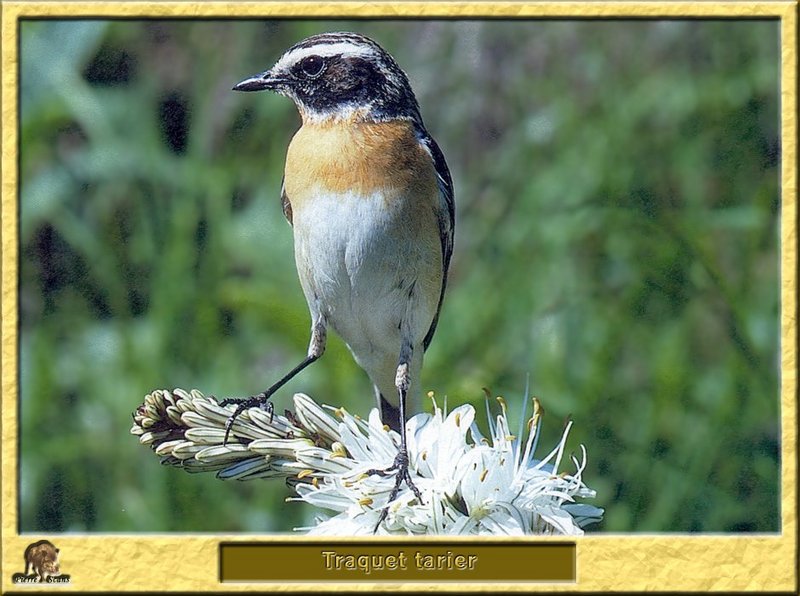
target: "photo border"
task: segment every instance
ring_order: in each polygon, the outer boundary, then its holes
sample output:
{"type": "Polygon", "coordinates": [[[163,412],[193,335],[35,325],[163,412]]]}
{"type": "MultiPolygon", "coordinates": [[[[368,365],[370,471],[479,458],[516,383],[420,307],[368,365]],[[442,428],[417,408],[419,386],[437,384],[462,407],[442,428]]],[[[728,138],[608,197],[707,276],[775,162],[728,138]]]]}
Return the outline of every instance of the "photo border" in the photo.
{"type": "MultiPolygon", "coordinates": [[[[13,585],[11,576],[21,569],[25,547],[38,539],[56,540],[60,549],[62,569],[71,576],[68,591],[182,591],[213,592],[322,590],[329,591],[410,590],[433,589],[450,592],[511,591],[631,591],[648,590],[797,592],[797,362],[796,358],[797,182],[797,3],[789,0],[777,2],[432,2],[325,2],[3,2],[2,12],[2,226],[0,233],[2,259],[2,410],[0,414],[2,469],[0,480],[0,533],[2,537],[2,592],[53,589],[58,586],[13,585]],[[504,18],[645,18],[760,18],[780,20],[781,48],[781,223],[780,227],[781,267],[781,383],[781,452],[781,532],[774,534],[687,535],[669,534],[590,534],[577,538],[577,582],[573,584],[403,583],[272,583],[220,584],[218,575],[219,543],[246,540],[257,542],[304,542],[304,537],[228,534],[18,534],[18,314],[17,310],[18,284],[18,23],[21,18],[79,18],[84,17],[113,18],[504,18]]],[[[409,545],[460,542],[466,544],[483,541],[477,538],[434,537],[409,541],[409,545]]],[[[374,542],[398,542],[396,537],[374,537],[374,542]]],[[[332,539],[331,544],[358,542],[364,539],[332,539]]],[[[513,542],[550,540],[546,538],[514,538],[513,542]]],[[[562,543],[565,537],[551,538],[562,543]]]]}

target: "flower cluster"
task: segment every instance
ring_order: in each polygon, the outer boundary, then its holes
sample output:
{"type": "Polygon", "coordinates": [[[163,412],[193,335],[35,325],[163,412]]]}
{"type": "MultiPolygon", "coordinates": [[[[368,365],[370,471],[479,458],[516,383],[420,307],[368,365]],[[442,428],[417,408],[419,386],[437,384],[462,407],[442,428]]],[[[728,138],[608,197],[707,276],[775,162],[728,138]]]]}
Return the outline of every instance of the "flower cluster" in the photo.
{"type": "Polygon", "coordinates": [[[134,414],[133,432],[143,444],[150,445],[166,464],[177,465],[191,471],[215,471],[222,479],[284,478],[296,489],[297,497],[321,510],[314,527],[302,529],[311,534],[344,535],[372,534],[385,506],[389,513],[375,533],[416,535],[583,534],[582,526],[601,518],[603,509],[575,502],[575,498],[596,496],[581,480],[587,454],[581,446],[581,459],[571,457],[575,472],[559,472],[571,423],[566,426],[559,444],[542,460],[533,459],[541,418],[537,399],[523,439],[522,427],[515,437],[510,431],[505,403],[500,397],[501,412],[490,423],[489,437],[482,436],[475,423],[475,409],[465,404],[447,413],[434,402],[434,414],[417,414],[406,423],[410,473],[422,496],[422,503],[405,484],[392,502],[388,502],[395,478],[366,472],[391,467],[399,446],[399,435],[381,423],[377,409],[373,409],[366,421],[340,408],[321,406],[302,393],[294,396],[295,412],[274,416],[258,408],[247,409],[235,420],[228,443],[223,444],[225,423],[234,406],[220,406],[214,398],[179,390],[152,392],[134,414]]]}

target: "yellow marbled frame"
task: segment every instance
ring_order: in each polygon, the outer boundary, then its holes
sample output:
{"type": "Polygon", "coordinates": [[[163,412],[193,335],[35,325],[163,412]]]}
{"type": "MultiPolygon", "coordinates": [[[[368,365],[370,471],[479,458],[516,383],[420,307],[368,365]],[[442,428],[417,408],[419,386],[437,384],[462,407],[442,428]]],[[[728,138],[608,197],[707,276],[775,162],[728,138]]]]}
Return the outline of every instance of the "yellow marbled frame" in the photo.
{"type": "MultiPolygon", "coordinates": [[[[278,591],[323,590],[357,591],[386,590],[474,592],[502,589],[509,592],[538,591],[678,590],[683,591],[797,591],[797,379],[796,375],[797,161],[797,6],[794,1],[746,2],[434,2],[334,2],[322,3],[300,2],[4,2],[2,6],[2,336],[2,462],[1,491],[2,574],[0,591],[43,590],[49,586],[16,586],[11,581],[12,574],[22,569],[22,555],[28,543],[50,536],[18,535],[17,306],[18,237],[17,180],[17,135],[18,19],[26,17],[175,17],[179,18],[248,17],[409,17],[432,18],[463,17],[563,17],[596,18],[623,17],[670,18],[684,17],[769,18],[780,20],[781,45],[782,204],[781,231],[781,533],[773,535],[590,535],[577,539],[577,584],[347,584],[219,584],[218,579],[218,545],[222,541],[242,538],[229,535],[57,535],[63,569],[71,575],[70,586],[61,588],[72,591],[278,591]]],[[[304,541],[303,537],[247,536],[260,541],[304,541]]]]}

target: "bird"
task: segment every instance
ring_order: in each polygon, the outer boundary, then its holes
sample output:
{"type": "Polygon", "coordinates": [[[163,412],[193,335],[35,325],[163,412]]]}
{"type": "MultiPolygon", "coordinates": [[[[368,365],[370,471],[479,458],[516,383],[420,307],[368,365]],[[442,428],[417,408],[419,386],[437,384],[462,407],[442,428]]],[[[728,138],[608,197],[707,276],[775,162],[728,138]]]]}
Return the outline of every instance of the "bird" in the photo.
{"type": "MultiPolygon", "coordinates": [[[[268,389],[247,399],[225,399],[222,404],[238,403],[226,424],[225,442],[236,417],[247,408],[259,406],[272,411],[269,398],[288,381],[323,355],[329,327],[343,339],[355,360],[371,380],[383,423],[399,433],[400,443],[397,456],[390,468],[366,472],[396,478],[388,503],[396,497],[404,481],[421,503],[423,499],[410,475],[405,424],[409,402],[418,398],[423,357],[434,336],[442,307],[454,243],[455,211],[453,182],[442,151],[426,129],[410,81],[395,59],[374,40],[353,32],[331,32],[310,36],[287,49],[270,69],[240,81],[232,90],[246,92],[269,90],[293,100],[302,122],[288,145],[280,196],[283,212],[293,230],[295,265],[311,317],[311,335],[306,357],[268,389]]],[[[385,508],[375,529],[387,517],[385,508]]]]}

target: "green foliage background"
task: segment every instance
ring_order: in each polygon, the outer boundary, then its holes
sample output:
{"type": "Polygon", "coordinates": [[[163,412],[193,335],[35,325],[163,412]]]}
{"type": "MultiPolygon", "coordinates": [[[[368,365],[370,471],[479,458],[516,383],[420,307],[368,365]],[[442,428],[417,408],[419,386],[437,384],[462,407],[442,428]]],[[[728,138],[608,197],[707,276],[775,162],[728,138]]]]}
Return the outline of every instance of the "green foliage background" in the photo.
{"type": "MultiPolygon", "coordinates": [[[[285,149],[299,121],[290,100],[268,94],[236,94],[231,85],[270,66],[287,47],[310,33],[352,29],[377,39],[409,73],[430,131],[442,147],[454,175],[458,213],[455,254],[442,319],[425,364],[424,385],[455,404],[471,401],[483,412],[483,385],[521,408],[526,378],[546,409],[542,449],[556,440],[568,415],[575,420],[571,449],[584,442],[590,455],[585,477],[608,512],[598,530],[621,532],[770,532],[779,530],[779,29],[777,21],[120,21],[29,21],[21,23],[20,261],[21,531],[224,531],[281,532],[309,522],[312,511],[284,500],[290,491],[276,482],[227,483],[165,467],[129,433],[131,411],[155,388],[181,386],[220,396],[245,396],[263,389],[303,357],[310,323],[293,264],[291,232],[281,213],[278,197],[285,149]]],[[[372,405],[372,389],[337,337],[324,357],[275,397],[281,411],[297,390],[364,415],[372,405]]]]}

